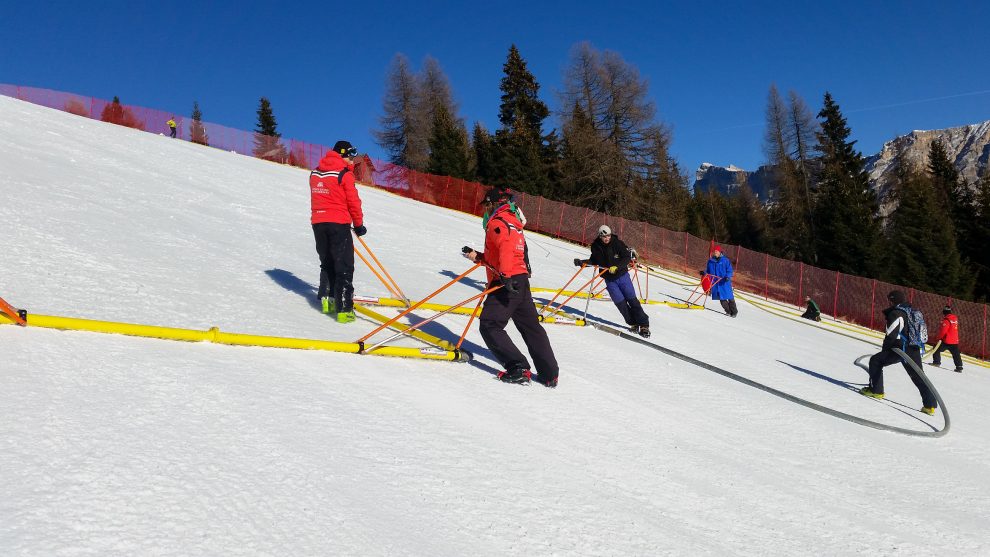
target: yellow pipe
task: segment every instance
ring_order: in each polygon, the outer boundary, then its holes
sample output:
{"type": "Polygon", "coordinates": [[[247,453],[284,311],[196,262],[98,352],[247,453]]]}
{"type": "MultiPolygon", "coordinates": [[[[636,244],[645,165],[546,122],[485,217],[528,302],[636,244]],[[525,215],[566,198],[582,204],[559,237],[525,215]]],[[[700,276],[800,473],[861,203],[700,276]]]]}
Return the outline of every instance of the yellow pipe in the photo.
{"type": "MultiPolygon", "coordinates": [[[[574,291],[563,291],[559,294],[569,296],[573,296],[577,298],[588,298],[588,293],[585,291],[576,292],[574,291]]],[[[542,288],[533,287],[530,292],[551,292],[556,293],[559,291],[556,289],[542,288]]],[[[595,299],[599,299],[603,298],[603,295],[599,294],[596,294],[592,297],[595,299]]]]}
{"type": "MultiPolygon", "coordinates": [[[[418,329],[408,330],[410,326],[397,322],[390,325],[394,330],[403,332],[419,340],[446,350],[454,350],[455,346],[449,342],[433,335],[424,332],[418,329]]],[[[382,323],[387,322],[389,318],[374,311],[368,308],[355,304],[354,307],[355,311],[378,322],[382,323]]]]}
{"type": "MultiPolygon", "coordinates": [[[[384,298],[360,296],[354,296],[355,303],[360,303],[390,307],[396,307],[407,308],[408,306],[405,302],[392,298],[384,298]]],[[[424,309],[436,311],[442,311],[451,309],[450,305],[437,304],[428,302],[420,305],[417,309],[424,309]]],[[[449,313],[465,315],[470,315],[475,312],[473,308],[463,307],[453,309],[449,313]]]]}
{"type": "MultiPolygon", "coordinates": [[[[215,327],[205,331],[83,319],[33,314],[28,315],[27,326],[67,330],[74,330],[183,341],[200,342],[210,342],[229,345],[321,350],[357,354],[362,352],[364,346],[359,343],[337,342],[320,340],[228,333],[222,332],[215,327]]],[[[373,354],[377,355],[449,361],[467,361],[471,359],[470,353],[459,350],[451,350],[433,347],[425,348],[416,348],[389,346],[377,347],[373,354]]],[[[0,324],[14,324],[13,320],[4,315],[0,315],[0,324]]]]}

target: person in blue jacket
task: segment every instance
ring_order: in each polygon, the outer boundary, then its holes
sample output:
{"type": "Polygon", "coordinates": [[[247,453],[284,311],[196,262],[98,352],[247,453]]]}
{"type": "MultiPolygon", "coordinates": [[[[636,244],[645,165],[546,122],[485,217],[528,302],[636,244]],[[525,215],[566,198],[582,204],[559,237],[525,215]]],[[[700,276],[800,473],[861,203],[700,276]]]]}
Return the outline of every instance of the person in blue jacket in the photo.
{"type": "Polygon", "coordinates": [[[713,300],[718,300],[726,314],[731,317],[736,317],[738,313],[734,297],[731,281],[733,274],[733,269],[731,263],[728,258],[723,256],[721,250],[721,246],[715,246],[712,255],[707,264],[706,274],[710,276],[713,284],[710,291],[713,300]]]}

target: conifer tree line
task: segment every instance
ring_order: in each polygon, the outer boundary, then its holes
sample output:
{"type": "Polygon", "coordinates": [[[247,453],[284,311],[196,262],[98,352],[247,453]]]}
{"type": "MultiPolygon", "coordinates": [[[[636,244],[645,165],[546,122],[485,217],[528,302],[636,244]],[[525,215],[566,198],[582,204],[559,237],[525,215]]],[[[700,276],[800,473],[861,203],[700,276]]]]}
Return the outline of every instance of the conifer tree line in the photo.
{"type": "Polygon", "coordinates": [[[793,90],[784,98],[772,84],[768,95],[763,143],[769,175],[770,202],[761,202],[744,181],[728,197],[714,190],[691,193],[687,175],[669,153],[672,140],[670,128],[659,119],[645,78],[617,53],[580,43],[569,52],[553,120],[549,106],[541,99],[540,86],[516,45],[510,46],[503,68],[497,128],[493,131],[474,121],[470,133],[458,110],[450,84],[438,61],[428,56],[417,73],[403,54],[396,54],[387,72],[382,115],[373,136],[394,164],[419,171],[502,186],[612,215],[640,221],[853,275],[875,278],[956,298],[984,300],[990,297],[990,256],[985,248],[990,240],[990,170],[985,170],[977,184],[968,184],[960,177],[941,142],[933,142],[925,166],[912,169],[905,161],[882,199],[871,189],[866,164],[837,101],[827,91],[816,113],[793,90]]]}

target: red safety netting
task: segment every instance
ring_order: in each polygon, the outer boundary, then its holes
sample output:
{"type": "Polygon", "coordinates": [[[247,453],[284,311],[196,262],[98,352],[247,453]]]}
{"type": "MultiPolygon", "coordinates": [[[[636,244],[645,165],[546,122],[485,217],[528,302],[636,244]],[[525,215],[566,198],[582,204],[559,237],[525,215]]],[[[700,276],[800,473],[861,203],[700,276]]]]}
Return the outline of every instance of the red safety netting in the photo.
{"type": "MultiPolygon", "coordinates": [[[[734,286],[750,293],[802,307],[806,296],[812,296],[823,313],[881,331],[885,323],[882,310],[887,307],[886,294],[896,287],[905,290],[912,304],[924,313],[932,338],[941,323],[941,308],[950,303],[960,321],[960,349],[965,353],[985,359],[988,354],[988,305],[956,300],[939,295],[819,268],[722,243],[723,252],[731,258],[735,269],[734,286]]],[[[275,138],[206,122],[196,123],[184,116],[164,111],[122,104],[114,105],[109,101],[43,89],[0,84],[0,94],[79,115],[153,133],[170,134],[166,121],[175,119],[178,138],[241,154],[305,168],[312,168],[329,149],[323,145],[282,138],[275,138]]],[[[593,240],[599,225],[607,224],[631,246],[635,246],[642,260],[694,276],[704,267],[709,257],[710,241],[645,223],[612,216],[527,194],[519,194],[516,201],[526,214],[528,229],[587,245],[593,240]]],[[[418,172],[364,156],[355,164],[356,179],[411,199],[480,216],[479,201],[487,188],[479,183],[418,172]]]]}

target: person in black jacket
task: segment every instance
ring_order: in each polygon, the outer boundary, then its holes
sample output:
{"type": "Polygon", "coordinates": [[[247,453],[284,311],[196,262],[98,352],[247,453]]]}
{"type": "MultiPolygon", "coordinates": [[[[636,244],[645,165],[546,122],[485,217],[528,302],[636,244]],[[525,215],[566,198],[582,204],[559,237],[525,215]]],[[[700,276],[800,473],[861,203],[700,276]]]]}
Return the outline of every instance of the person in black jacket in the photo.
{"type": "Polygon", "coordinates": [[[805,300],[807,304],[807,310],[800,316],[803,318],[815,321],[821,321],[819,305],[809,296],[805,296],[805,300]]]}
{"type": "Polygon", "coordinates": [[[869,359],[869,386],[858,391],[863,395],[880,399],[884,398],[883,370],[885,366],[900,362],[919,391],[923,401],[922,412],[930,415],[934,413],[937,403],[934,394],[914,368],[892,350],[900,347],[921,370],[921,347],[908,342],[905,333],[908,323],[908,312],[911,308],[903,291],[895,290],[887,294],[892,306],[884,310],[887,325],[881,351],[869,359]]]}
{"type": "Polygon", "coordinates": [[[649,319],[641,305],[628,274],[628,267],[632,259],[631,251],[607,225],[599,227],[597,239],[590,245],[591,256],[588,260],[575,259],[573,263],[577,266],[590,263],[608,271],[603,275],[610,297],[633,332],[636,332],[645,338],[650,337],[649,319]]]}

